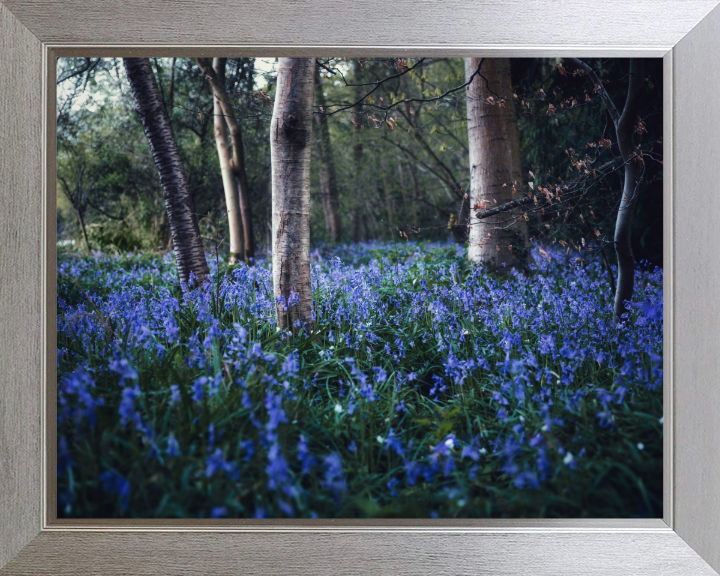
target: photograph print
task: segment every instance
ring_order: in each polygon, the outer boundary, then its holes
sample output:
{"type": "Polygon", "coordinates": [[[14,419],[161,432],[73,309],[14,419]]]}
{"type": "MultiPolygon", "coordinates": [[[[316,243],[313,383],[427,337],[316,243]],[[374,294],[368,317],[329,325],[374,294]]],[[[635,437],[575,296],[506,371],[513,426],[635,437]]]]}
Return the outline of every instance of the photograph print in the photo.
{"type": "Polygon", "coordinates": [[[85,58],[57,59],[57,388],[57,519],[298,519],[661,518],[663,513],[663,60],[650,58],[85,58]]]}

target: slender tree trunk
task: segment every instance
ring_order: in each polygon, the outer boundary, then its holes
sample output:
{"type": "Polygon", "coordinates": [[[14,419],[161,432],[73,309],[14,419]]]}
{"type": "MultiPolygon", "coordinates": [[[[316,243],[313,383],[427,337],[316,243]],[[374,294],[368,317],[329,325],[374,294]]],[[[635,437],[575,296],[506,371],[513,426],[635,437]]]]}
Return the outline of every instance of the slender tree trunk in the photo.
{"type": "Polygon", "coordinates": [[[631,244],[632,221],[639,195],[645,167],[641,157],[636,154],[634,138],[635,126],[639,112],[643,87],[644,59],[630,59],[628,89],[625,104],[621,115],[593,69],[583,61],[572,58],[571,61],[584,70],[594,85],[594,90],[602,97],[615,128],[619,150],[624,162],[624,180],[621,200],[618,211],[614,239],[618,265],[618,272],[614,306],[615,319],[619,321],[626,310],[626,303],[632,300],[634,288],[635,262],[631,244]]]}
{"type": "MultiPolygon", "coordinates": [[[[512,95],[509,58],[485,59],[483,72],[494,95],[487,90],[484,80],[477,75],[467,90],[467,113],[471,185],[469,202],[472,214],[497,204],[502,204],[517,198],[522,189],[518,128],[512,95]],[[499,106],[499,96],[506,99],[503,107],[499,106]],[[513,197],[514,184],[518,194],[513,197]],[[493,98],[492,104],[487,101],[488,96],[493,98]]],[[[527,226],[520,212],[508,212],[479,220],[470,218],[468,258],[472,261],[485,263],[495,269],[523,265],[527,242],[527,226]]],[[[467,58],[465,62],[466,78],[470,77],[479,65],[479,58],[467,58]]]]}
{"type": "Polygon", "coordinates": [[[310,168],[313,114],[312,110],[315,58],[279,58],[277,84],[271,129],[272,197],[273,212],[272,219],[273,244],[272,253],[274,292],[277,302],[278,326],[282,329],[292,329],[295,333],[303,323],[308,330],[313,330],[312,291],[310,268],[310,168]]]}
{"type": "MultiPolygon", "coordinates": [[[[337,181],[328,123],[322,116],[318,116],[316,142],[316,147],[318,154],[319,165],[320,185],[327,231],[330,235],[332,242],[339,242],[341,237],[341,223],[339,215],[337,181]]],[[[315,92],[316,104],[324,110],[326,105],[319,71],[316,67],[315,76],[315,92]]]]}
{"type": "Polygon", "coordinates": [[[634,135],[636,119],[639,109],[643,84],[643,73],[644,63],[642,59],[630,59],[630,76],[626,103],[616,129],[619,148],[625,164],[623,194],[618,211],[614,239],[618,265],[617,287],[613,311],[617,320],[626,312],[625,303],[632,300],[635,274],[635,262],[631,244],[631,236],[632,222],[640,190],[640,184],[644,169],[641,159],[635,155],[634,135]]]}
{"type": "MultiPolygon", "coordinates": [[[[222,106],[216,92],[214,92],[214,133],[221,171],[228,219],[230,247],[229,262],[234,265],[240,259],[244,259],[245,254],[244,243],[244,233],[240,210],[237,180],[233,169],[230,148],[226,133],[226,123],[223,112],[222,106]]],[[[224,85],[225,79],[226,58],[214,58],[213,63],[213,68],[220,82],[224,85]]]]}
{"type": "MultiPolygon", "coordinates": [[[[361,230],[364,212],[363,207],[365,195],[364,184],[363,161],[364,152],[361,131],[355,131],[355,141],[353,145],[353,156],[355,177],[354,186],[353,210],[351,220],[351,238],[354,243],[359,243],[361,239],[362,230],[361,230]]],[[[357,59],[354,62],[354,79],[356,84],[361,84],[363,80],[362,67],[357,59]]],[[[356,99],[359,100],[364,93],[364,88],[360,85],[356,90],[356,99]]],[[[357,114],[362,110],[361,105],[358,105],[352,113],[357,114]]],[[[363,119],[359,119],[361,124],[363,119]]]]}
{"type": "Polygon", "coordinates": [[[395,217],[393,203],[392,190],[387,177],[387,169],[384,156],[381,156],[380,162],[381,174],[381,184],[383,191],[387,221],[387,225],[389,226],[389,235],[391,239],[394,237],[395,217]]]}
{"type": "Polygon", "coordinates": [[[169,89],[168,104],[168,114],[172,117],[174,105],[175,80],[175,76],[176,62],[177,58],[172,58],[171,72],[169,89]]]}
{"type": "Polygon", "coordinates": [[[238,194],[244,234],[245,257],[246,261],[254,257],[255,251],[254,237],[252,229],[252,217],[249,199],[249,192],[244,157],[244,150],[241,127],[236,118],[228,95],[226,91],[224,82],[219,79],[208,58],[198,58],[197,61],[202,71],[209,79],[215,96],[221,105],[224,117],[229,129],[232,148],[232,165],[238,184],[238,194]]]}
{"type": "Polygon", "coordinates": [[[413,162],[408,162],[408,164],[413,182],[412,207],[411,213],[413,218],[413,223],[415,223],[415,219],[417,214],[417,203],[420,202],[421,195],[422,195],[417,171],[417,167],[413,162]]]}
{"type": "Polygon", "coordinates": [[[158,88],[148,58],[124,58],[124,65],[131,88],[136,108],[145,132],[159,176],[165,202],[177,263],[179,279],[183,283],[188,283],[192,272],[200,285],[205,281],[209,273],[195,211],[194,204],[167,111],[163,105],[158,88]]]}
{"type": "Polygon", "coordinates": [[[90,245],[83,216],[82,211],[76,211],[85,242],[89,253],[92,249],[90,245]]]}

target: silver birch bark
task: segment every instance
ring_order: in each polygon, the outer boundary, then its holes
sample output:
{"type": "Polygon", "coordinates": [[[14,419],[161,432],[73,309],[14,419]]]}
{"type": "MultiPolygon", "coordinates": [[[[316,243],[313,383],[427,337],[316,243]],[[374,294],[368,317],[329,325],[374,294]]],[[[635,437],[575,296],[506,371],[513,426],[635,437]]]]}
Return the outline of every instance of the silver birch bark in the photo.
{"type": "MultiPolygon", "coordinates": [[[[492,92],[488,91],[485,81],[477,75],[467,89],[467,114],[471,186],[470,195],[471,216],[470,220],[468,257],[470,261],[481,262],[497,270],[522,265],[527,241],[527,225],[519,211],[512,211],[477,220],[472,217],[474,213],[518,198],[523,188],[520,162],[519,139],[516,116],[513,102],[509,58],[484,59],[482,71],[492,92]],[[498,95],[506,100],[502,108],[498,95]],[[513,186],[517,192],[513,196],[513,186]]],[[[466,80],[470,78],[479,65],[479,58],[465,58],[466,80]]]]}
{"type": "Polygon", "coordinates": [[[282,329],[292,329],[295,333],[304,325],[307,330],[313,330],[312,307],[312,290],[310,270],[310,167],[313,115],[312,111],[315,58],[279,58],[276,93],[271,128],[272,198],[272,223],[273,243],[272,256],[274,293],[277,303],[278,326],[282,329]]]}
{"type": "MultiPolygon", "coordinates": [[[[230,147],[226,132],[226,122],[221,102],[218,96],[218,91],[213,90],[214,98],[214,133],[221,171],[229,228],[229,239],[230,247],[229,260],[230,264],[235,264],[240,259],[244,259],[245,255],[244,240],[244,233],[239,203],[238,186],[235,173],[233,169],[230,147]]],[[[224,86],[226,58],[213,58],[213,68],[219,80],[224,86]]]]}
{"type": "Polygon", "coordinates": [[[124,65],[136,107],[158,171],[167,213],[180,282],[188,284],[191,272],[197,277],[198,283],[202,285],[209,273],[192,197],[168,114],[163,104],[148,58],[123,58],[124,65]]]}
{"type": "Polygon", "coordinates": [[[244,236],[245,260],[254,257],[254,239],[252,227],[252,217],[249,199],[249,191],[244,159],[244,148],[241,127],[237,120],[225,87],[225,82],[218,77],[208,58],[197,58],[197,62],[203,72],[210,81],[214,95],[218,99],[222,109],[224,119],[228,126],[232,148],[232,167],[237,179],[238,189],[238,196],[244,236]]]}

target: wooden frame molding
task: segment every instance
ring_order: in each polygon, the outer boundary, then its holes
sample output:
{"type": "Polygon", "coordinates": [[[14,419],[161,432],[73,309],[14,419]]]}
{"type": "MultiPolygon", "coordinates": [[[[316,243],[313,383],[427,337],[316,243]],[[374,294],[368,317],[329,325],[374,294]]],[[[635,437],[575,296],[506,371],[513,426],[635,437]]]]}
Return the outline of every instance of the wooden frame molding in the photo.
{"type": "Polygon", "coordinates": [[[22,575],[295,573],[299,574],[382,573],[586,575],[717,575],[720,570],[720,344],[716,334],[720,321],[720,266],[716,265],[720,234],[716,168],[720,163],[720,107],[713,105],[720,92],[720,0],[577,0],[571,4],[547,0],[399,0],[390,6],[380,0],[224,0],[125,0],[0,0],[0,227],[0,574],[22,575]],[[246,56],[403,55],[446,56],[643,56],[664,58],[664,345],[664,518],[656,520],[415,520],[359,521],[345,520],[59,521],[55,515],[55,338],[55,58],[62,56],[246,56]]]}

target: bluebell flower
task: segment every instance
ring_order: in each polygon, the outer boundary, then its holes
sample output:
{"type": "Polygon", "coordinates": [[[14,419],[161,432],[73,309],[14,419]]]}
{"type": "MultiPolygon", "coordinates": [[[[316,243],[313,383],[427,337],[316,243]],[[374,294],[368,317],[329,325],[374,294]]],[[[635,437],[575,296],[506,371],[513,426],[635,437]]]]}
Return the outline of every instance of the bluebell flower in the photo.
{"type": "Polygon", "coordinates": [[[139,416],[136,411],[135,400],[140,397],[141,391],[137,385],[131,388],[127,386],[122,392],[122,400],[118,412],[121,417],[120,421],[121,425],[126,426],[130,420],[138,423],[139,416]]]}
{"type": "Polygon", "coordinates": [[[311,470],[312,466],[316,463],[315,458],[310,454],[307,440],[304,435],[300,434],[300,439],[297,446],[298,450],[298,454],[297,459],[301,462],[302,466],[302,474],[308,474],[311,470]]]}
{"type": "Polygon", "coordinates": [[[209,427],[208,428],[208,451],[210,451],[215,441],[215,427],[214,423],[210,423],[209,427]]]}
{"type": "Polygon", "coordinates": [[[398,495],[396,488],[400,482],[399,481],[396,477],[393,477],[386,485],[387,487],[390,491],[390,495],[394,497],[398,495]]]}
{"type": "Polygon", "coordinates": [[[180,402],[181,398],[179,389],[179,385],[170,385],[171,393],[170,406],[173,406],[179,402],[180,402]]]}
{"type": "Polygon", "coordinates": [[[180,448],[179,444],[174,435],[171,433],[168,438],[168,443],[167,454],[170,456],[180,456],[181,454],[180,448]]]}
{"type": "Polygon", "coordinates": [[[192,387],[193,393],[192,398],[193,402],[197,403],[203,398],[204,392],[204,387],[208,380],[207,376],[202,376],[194,381],[192,387]]]}
{"type": "Polygon", "coordinates": [[[225,460],[222,448],[217,448],[206,460],[205,477],[211,477],[218,471],[224,471],[230,478],[235,479],[239,476],[239,471],[235,465],[225,460]]]}
{"type": "Polygon", "coordinates": [[[228,515],[228,511],[226,507],[222,506],[223,507],[216,507],[212,508],[211,513],[211,518],[218,518],[225,517],[228,515]]]}
{"type": "Polygon", "coordinates": [[[99,476],[104,491],[119,495],[120,499],[120,508],[123,513],[127,511],[129,505],[130,489],[130,482],[114,470],[110,470],[103,473],[99,476]]]}
{"type": "Polygon", "coordinates": [[[332,492],[337,502],[341,496],[347,491],[347,487],[342,468],[342,462],[339,454],[335,453],[331,453],[323,459],[324,474],[323,487],[327,490],[332,492]]]}
{"type": "Polygon", "coordinates": [[[120,385],[123,386],[125,379],[133,379],[133,380],[138,378],[138,373],[132,366],[126,358],[113,360],[110,365],[110,369],[120,375],[120,385]]]}
{"type": "Polygon", "coordinates": [[[266,472],[268,476],[268,483],[267,485],[269,490],[277,490],[283,487],[289,481],[288,470],[288,465],[281,451],[279,444],[273,442],[268,453],[268,459],[269,463],[266,467],[266,472]]]}

